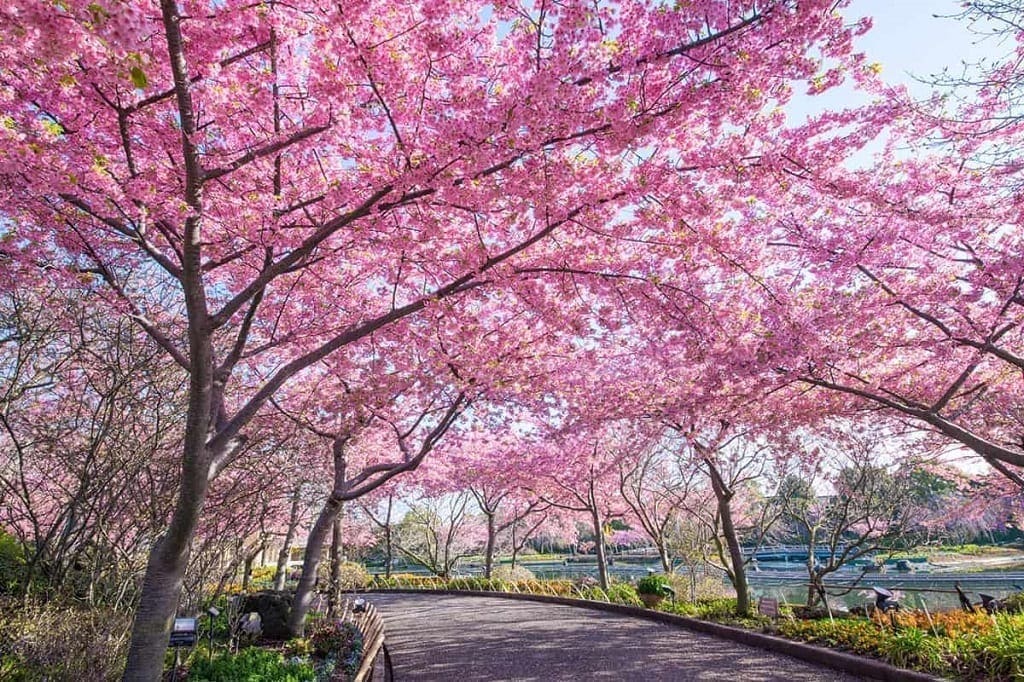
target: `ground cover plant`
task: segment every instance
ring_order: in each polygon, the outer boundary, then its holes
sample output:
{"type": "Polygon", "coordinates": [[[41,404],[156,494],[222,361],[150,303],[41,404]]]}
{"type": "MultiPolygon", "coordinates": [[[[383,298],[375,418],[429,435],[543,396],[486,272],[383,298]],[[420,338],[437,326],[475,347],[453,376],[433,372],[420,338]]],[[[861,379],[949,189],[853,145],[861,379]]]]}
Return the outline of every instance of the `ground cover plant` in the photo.
{"type": "Polygon", "coordinates": [[[209,660],[199,655],[189,667],[187,677],[188,682],[314,682],[318,679],[312,663],[286,660],[281,653],[262,649],[258,647],[249,647],[236,654],[221,653],[209,660]]]}
{"type": "Polygon", "coordinates": [[[232,641],[222,617],[215,623],[213,652],[211,656],[206,630],[201,630],[197,647],[187,649],[178,670],[179,679],[191,681],[214,682],[319,682],[346,680],[354,675],[362,660],[364,639],[355,623],[314,614],[304,636],[283,642],[266,640],[258,636],[241,636],[232,641]]]}

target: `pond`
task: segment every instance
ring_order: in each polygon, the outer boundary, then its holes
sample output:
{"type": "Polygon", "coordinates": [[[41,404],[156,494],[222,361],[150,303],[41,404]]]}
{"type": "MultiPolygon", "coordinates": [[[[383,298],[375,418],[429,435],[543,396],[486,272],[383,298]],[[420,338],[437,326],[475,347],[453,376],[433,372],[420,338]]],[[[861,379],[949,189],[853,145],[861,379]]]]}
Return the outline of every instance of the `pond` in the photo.
{"type": "MultiPolygon", "coordinates": [[[[897,592],[902,604],[910,608],[926,607],[933,611],[956,609],[961,607],[954,586],[958,582],[974,603],[980,602],[980,592],[1000,598],[1024,589],[1024,571],[1021,566],[983,570],[960,569],[932,566],[924,562],[913,562],[913,571],[899,571],[889,568],[886,572],[863,575],[861,569],[853,567],[845,568],[829,577],[826,582],[830,605],[837,609],[850,608],[874,600],[870,588],[876,586],[897,592]]],[[[792,562],[759,562],[758,569],[748,572],[751,591],[755,598],[765,596],[779,599],[780,603],[805,603],[807,575],[801,564],[792,562]]],[[[582,556],[560,561],[518,562],[540,579],[573,579],[586,576],[597,577],[597,567],[592,557],[582,556]]],[[[657,560],[613,559],[608,571],[614,579],[632,581],[654,572],[662,572],[657,560]]],[[[483,568],[478,563],[461,566],[458,575],[482,575],[483,568]]],[[[430,575],[420,566],[404,566],[393,570],[397,572],[430,575]]],[[[368,567],[372,574],[382,572],[381,567],[368,567]]]]}

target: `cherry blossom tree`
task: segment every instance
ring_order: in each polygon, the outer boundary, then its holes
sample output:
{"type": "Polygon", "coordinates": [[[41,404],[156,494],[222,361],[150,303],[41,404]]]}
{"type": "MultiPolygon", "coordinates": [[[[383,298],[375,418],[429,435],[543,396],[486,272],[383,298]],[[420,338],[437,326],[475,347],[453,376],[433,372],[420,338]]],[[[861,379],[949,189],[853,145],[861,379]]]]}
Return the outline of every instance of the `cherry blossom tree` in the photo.
{"type": "Polygon", "coordinates": [[[913,104],[905,93],[891,89],[889,101],[909,111],[872,160],[852,168],[820,167],[812,157],[793,157],[800,163],[797,172],[779,173],[776,199],[750,211],[749,220],[768,229],[768,248],[758,255],[775,264],[764,283],[775,299],[764,305],[762,343],[756,360],[765,368],[817,388],[828,409],[842,411],[852,399],[866,411],[882,409],[960,447],[970,449],[1003,475],[1024,487],[1020,371],[1024,369],[1022,325],[1024,309],[1021,223],[1020,8],[1011,3],[965,2],[966,18],[1010,36],[1006,59],[979,67],[953,90],[947,82],[932,101],[913,104]]]}
{"type": "Polygon", "coordinates": [[[611,521],[624,515],[627,509],[618,492],[617,460],[632,448],[626,425],[621,423],[605,423],[551,436],[542,450],[533,455],[532,469],[535,473],[534,493],[546,504],[555,508],[585,516],[588,528],[593,535],[600,588],[607,590],[610,584],[605,536],[611,521]]]}
{"type": "Polygon", "coordinates": [[[446,453],[444,460],[433,464],[445,467],[454,487],[464,489],[471,494],[486,522],[486,542],[484,548],[484,576],[491,577],[500,540],[507,535],[515,556],[545,520],[544,513],[549,506],[529,489],[535,481],[527,451],[536,445],[528,437],[515,435],[511,428],[513,420],[510,416],[505,432],[477,431],[462,439],[458,448],[446,453]]]}
{"type": "Polygon", "coordinates": [[[618,464],[620,494],[632,513],[632,517],[656,548],[664,573],[672,573],[674,569],[670,548],[671,532],[689,492],[693,477],[681,470],[680,463],[659,439],[646,444],[636,443],[636,451],[623,458],[618,464]]]}
{"type": "Polygon", "coordinates": [[[667,9],[658,5],[576,2],[561,5],[421,3],[398,10],[389,3],[353,5],[219,2],[209,6],[162,0],[158,8],[143,2],[12,3],[0,10],[1,192],[5,288],[54,276],[73,287],[89,276],[102,285],[112,313],[133,319],[189,378],[177,497],[165,530],[153,546],[135,619],[125,679],[158,678],[190,548],[211,483],[232,463],[269,398],[318,362],[373,343],[414,343],[439,313],[455,317],[466,336],[474,336],[477,314],[503,297],[542,307],[567,321],[582,317],[551,273],[595,273],[594,260],[605,263],[600,275],[652,281],[667,266],[657,247],[642,253],[633,238],[656,244],[658,231],[680,247],[716,232],[715,222],[760,189],[746,159],[767,153],[779,139],[799,147],[803,132],[783,133],[781,110],[799,79],[821,92],[851,74],[861,80],[869,75],[850,40],[869,23],[849,25],[830,0],[700,1],[667,9]],[[658,197],[674,197],[671,206],[658,208],[658,197]],[[709,213],[706,196],[721,204],[709,213]]]}
{"type": "MultiPolygon", "coordinates": [[[[289,628],[297,635],[301,635],[305,619],[315,590],[319,564],[328,533],[341,534],[335,531],[344,503],[364,496],[399,475],[416,469],[450,428],[466,406],[467,398],[463,391],[447,398],[442,394],[423,403],[411,398],[411,414],[395,418],[364,411],[348,420],[342,419],[331,432],[307,423],[304,427],[331,444],[333,483],[306,540],[306,550],[301,574],[289,616],[289,628]],[[350,451],[354,444],[365,449],[360,464],[350,470],[350,451]],[[369,428],[375,419],[382,420],[390,433],[375,433],[369,428]]],[[[400,404],[402,396],[396,396],[400,404]]]]}
{"type": "Polygon", "coordinates": [[[136,595],[135,580],[143,550],[161,524],[167,506],[149,497],[152,492],[172,495],[173,454],[181,435],[175,418],[184,398],[180,379],[160,365],[158,352],[127,320],[112,326],[97,308],[95,297],[48,288],[13,292],[0,298],[1,342],[0,363],[5,369],[0,385],[0,443],[6,455],[0,465],[0,523],[28,549],[24,595],[41,586],[51,595],[69,593],[90,602],[130,603],[136,595]]]}

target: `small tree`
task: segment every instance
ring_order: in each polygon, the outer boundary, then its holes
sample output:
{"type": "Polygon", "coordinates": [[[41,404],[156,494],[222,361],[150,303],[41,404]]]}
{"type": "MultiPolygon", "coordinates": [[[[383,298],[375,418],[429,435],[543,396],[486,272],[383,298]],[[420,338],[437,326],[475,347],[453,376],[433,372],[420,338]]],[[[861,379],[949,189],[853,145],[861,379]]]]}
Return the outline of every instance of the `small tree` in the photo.
{"type": "Polygon", "coordinates": [[[913,466],[892,469],[879,462],[878,442],[866,434],[849,431],[840,446],[846,451],[833,451],[828,455],[813,459],[801,474],[787,476],[781,484],[775,501],[792,532],[808,546],[808,557],[805,565],[808,575],[807,607],[813,607],[825,595],[825,579],[857,557],[906,540],[906,534],[914,525],[921,509],[914,505],[914,490],[909,479],[913,466]]]}
{"type": "Polygon", "coordinates": [[[396,529],[396,545],[400,552],[441,578],[448,578],[462,559],[481,550],[484,539],[484,523],[470,512],[473,497],[465,491],[433,497],[425,497],[411,504],[405,516],[396,529]]]}

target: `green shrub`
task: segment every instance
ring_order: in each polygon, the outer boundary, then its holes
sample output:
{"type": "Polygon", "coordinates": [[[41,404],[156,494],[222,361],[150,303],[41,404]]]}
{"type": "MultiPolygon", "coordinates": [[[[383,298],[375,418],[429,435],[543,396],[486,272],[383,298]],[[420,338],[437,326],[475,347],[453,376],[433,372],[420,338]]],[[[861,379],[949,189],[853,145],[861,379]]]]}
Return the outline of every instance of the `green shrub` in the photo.
{"type": "Polygon", "coordinates": [[[17,593],[24,579],[26,566],[24,547],[12,536],[0,530],[0,595],[17,593]]]}
{"type": "Polygon", "coordinates": [[[958,671],[964,679],[1024,679],[1024,616],[1014,615],[998,615],[993,620],[994,626],[991,630],[973,637],[965,637],[955,641],[962,642],[969,655],[958,659],[958,671]]]}
{"type": "Polygon", "coordinates": [[[606,592],[598,586],[578,588],[577,594],[578,598],[591,601],[606,602],[610,602],[611,600],[606,592]]]}
{"type": "Polygon", "coordinates": [[[698,617],[712,620],[722,618],[726,618],[735,617],[737,613],[737,602],[736,598],[730,598],[705,598],[699,599],[694,603],[698,617]]]}
{"type": "Polygon", "coordinates": [[[371,576],[365,568],[361,564],[354,562],[344,562],[340,566],[339,577],[340,588],[344,590],[363,589],[369,586],[372,580],[371,576]]]}
{"type": "Polygon", "coordinates": [[[204,658],[198,658],[190,667],[188,678],[189,682],[315,682],[316,674],[313,665],[307,662],[288,662],[280,653],[256,647],[252,647],[235,654],[223,654],[210,661],[204,658]]]}
{"type": "Polygon", "coordinates": [[[678,601],[672,602],[664,601],[658,606],[658,610],[688,617],[728,624],[736,626],[769,631],[773,629],[772,619],[758,614],[743,616],[738,615],[736,599],[732,597],[720,598],[702,598],[694,602],[678,601]]]}
{"type": "MultiPolygon", "coordinates": [[[[355,562],[343,562],[339,565],[338,588],[342,590],[350,590],[363,589],[369,586],[373,580],[370,574],[362,564],[355,562]]],[[[323,585],[330,585],[330,561],[322,561],[318,567],[318,582],[323,585]]]]}
{"type": "Polygon", "coordinates": [[[648,594],[662,596],[666,596],[671,585],[669,579],[664,575],[650,575],[638,580],[636,587],[636,591],[640,594],[648,594]]]}
{"type": "Polygon", "coordinates": [[[610,601],[616,603],[632,606],[640,606],[642,603],[638,595],[638,590],[628,583],[615,583],[608,588],[607,595],[610,601]]]}
{"type": "Polygon", "coordinates": [[[924,631],[918,628],[901,628],[883,639],[881,645],[881,654],[884,659],[897,666],[929,672],[941,672],[947,667],[944,658],[944,647],[940,638],[930,636],[924,631]]]}

